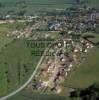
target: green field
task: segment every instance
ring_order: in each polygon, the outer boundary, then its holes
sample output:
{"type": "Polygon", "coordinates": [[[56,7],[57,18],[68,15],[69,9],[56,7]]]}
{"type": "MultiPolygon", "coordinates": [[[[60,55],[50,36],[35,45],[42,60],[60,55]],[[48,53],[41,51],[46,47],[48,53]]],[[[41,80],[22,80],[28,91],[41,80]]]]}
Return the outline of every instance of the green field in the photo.
{"type": "Polygon", "coordinates": [[[25,28],[26,27],[26,23],[25,22],[21,23],[23,22],[17,22],[17,21],[13,23],[6,23],[0,24],[0,35],[3,34],[3,35],[8,33],[12,31],[19,30],[21,30],[25,28]]]}
{"type": "Polygon", "coordinates": [[[95,38],[91,38],[89,39],[95,43],[99,42],[99,35],[97,34],[92,35],[96,37],[95,38]]]}
{"type": "MultiPolygon", "coordinates": [[[[25,14],[28,14],[33,15],[33,13],[39,11],[43,11],[48,10],[46,11],[57,9],[55,8],[60,9],[66,9],[68,7],[75,6],[73,5],[77,6],[78,4],[77,5],[76,0],[0,0],[0,13],[1,15],[12,14],[17,14],[21,12],[19,11],[25,11],[25,14]]],[[[98,7],[99,1],[99,0],[85,0],[85,3],[82,5],[86,5],[94,7],[98,7]]]]}
{"type": "Polygon", "coordinates": [[[86,0],[86,3],[85,4],[89,6],[95,7],[99,7],[99,0],[86,0]]]}
{"type": "Polygon", "coordinates": [[[16,30],[20,30],[26,27],[26,24],[24,23],[16,22],[14,23],[0,24],[0,96],[3,96],[15,90],[21,86],[24,82],[26,82],[34,70],[44,50],[48,45],[48,44],[45,39],[44,41],[43,39],[42,44],[44,44],[45,45],[40,48],[41,47],[37,47],[40,45],[41,41],[30,41],[23,39],[15,39],[12,37],[7,37],[6,34],[9,33],[10,35],[10,32],[16,30]]]}
{"type": "Polygon", "coordinates": [[[69,100],[67,99],[66,98],[66,97],[53,94],[48,94],[50,95],[46,94],[39,94],[39,95],[35,93],[30,93],[23,90],[24,91],[22,91],[16,95],[8,99],[9,100],[19,100],[17,99],[22,100],[69,100]]]}
{"type": "MultiPolygon", "coordinates": [[[[32,46],[33,42],[29,43],[28,44],[30,44],[31,45],[27,45],[27,43],[26,41],[28,40],[20,40],[12,39],[0,36],[1,40],[0,38],[0,47],[2,47],[0,53],[0,96],[2,96],[14,90],[24,83],[29,77],[34,70],[39,60],[41,55],[35,55],[35,53],[38,53],[44,51],[45,47],[44,45],[44,47],[37,49],[39,48],[35,45],[36,46],[32,46]],[[34,52],[36,51],[38,50],[38,52],[34,52]]],[[[45,41],[42,42],[45,43],[45,41]]]]}
{"type": "Polygon", "coordinates": [[[6,37],[2,34],[0,34],[0,52],[4,46],[5,45],[13,41],[13,38],[8,38],[6,37]]]}
{"type": "Polygon", "coordinates": [[[17,14],[21,11],[25,10],[26,14],[32,14],[37,11],[50,10],[58,8],[66,8],[72,5],[72,3],[75,3],[74,0],[2,0],[4,1],[0,0],[1,5],[0,9],[0,13],[3,15],[5,15],[9,13],[10,14],[15,13],[13,14],[17,14]]]}
{"type": "MultiPolygon", "coordinates": [[[[74,72],[73,70],[68,77],[66,79],[63,85],[64,87],[64,89],[67,89],[67,87],[70,88],[75,88],[79,89],[86,88],[91,85],[95,83],[99,83],[99,77],[98,79],[99,73],[99,49],[98,47],[94,47],[94,48],[90,50],[89,55],[88,53],[86,60],[78,67],[80,68],[76,68],[74,72]]],[[[65,100],[66,100],[66,95],[67,97],[68,93],[69,90],[64,90],[64,93],[62,94],[63,96],[58,97],[60,96],[56,95],[58,96],[54,95],[55,96],[54,98],[52,94],[52,97],[51,95],[45,96],[47,95],[43,95],[43,96],[39,94],[37,97],[37,94],[33,93],[34,94],[30,93],[26,93],[28,92],[24,93],[23,91],[14,96],[9,99],[10,100],[16,100],[21,98],[25,100],[46,100],[47,97],[47,100],[55,100],[56,96],[59,100],[64,100],[65,97],[65,100]]]]}

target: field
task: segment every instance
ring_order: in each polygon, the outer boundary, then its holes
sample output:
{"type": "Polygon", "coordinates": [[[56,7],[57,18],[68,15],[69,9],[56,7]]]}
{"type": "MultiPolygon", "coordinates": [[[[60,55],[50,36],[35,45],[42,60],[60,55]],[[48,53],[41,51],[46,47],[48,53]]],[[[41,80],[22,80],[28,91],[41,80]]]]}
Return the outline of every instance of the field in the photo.
{"type": "Polygon", "coordinates": [[[3,34],[3,35],[6,34],[11,31],[17,30],[21,30],[25,28],[26,27],[26,23],[25,22],[21,23],[23,22],[17,22],[17,21],[13,23],[8,23],[0,24],[0,35],[3,34]]]}
{"type": "MultiPolygon", "coordinates": [[[[65,87],[80,88],[85,88],[95,83],[99,83],[99,77],[98,79],[99,73],[99,48],[97,47],[95,47],[91,50],[90,51],[86,59],[79,67],[80,68],[78,68],[70,74],[71,75],[67,77],[64,84],[65,87]]],[[[96,39],[93,39],[93,40],[95,43],[97,39],[99,42],[99,36],[97,35],[96,39]]]]}
{"type": "Polygon", "coordinates": [[[97,34],[92,35],[96,38],[91,38],[89,39],[95,43],[99,42],[99,35],[97,34]]]}
{"type": "Polygon", "coordinates": [[[99,7],[99,0],[86,0],[86,3],[85,4],[89,6],[95,7],[99,7]]]}
{"type": "Polygon", "coordinates": [[[5,45],[13,41],[13,38],[8,38],[1,34],[0,35],[0,52],[4,46],[5,45]]]}
{"type": "MultiPolygon", "coordinates": [[[[39,49],[36,47],[29,45],[27,47],[27,43],[26,40],[19,40],[11,38],[5,37],[5,35],[9,30],[11,31],[16,29],[16,28],[20,30],[22,27],[26,27],[21,23],[15,23],[14,25],[12,24],[4,24],[0,25],[0,96],[3,96],[13,91],[17,88],[18,88],[28,79],[35,68],[37,64],[37,61],[39,61],[41,55],[34,55],[38,53],[34,51],[38,49],[39,52],[43,51],[45,47],[41,49],[39,49]]],[[[21,13],[25,12],[26,15],[34,15],[35,12],[47,11],[53,11],[56,9],[60,10],[62,9],[66,9],[67,7],[78,6],[78,4],[76,4],[75,0],[0,0],[0,15],[15,14],[17,15],[21,13]]],[[[67,77],[63,85],[64,85],[65,88],[71,87],[72,88],[85,88],[95,83],[99,83],[99,77],[98,79],[99,73],[99,49],[98,47],[94,47],[89,53],[85,61],[67,77]]],[[[8,99],[11,100],[16,100],[20,99],[25,100],[65,100],[67,99],[63,96],[51,95],[35,94],[28,93],[24,91],[23,91],[8,99]]],[[[83,4],[93,7],[98,7],[99,5],[99,0],[85,0],[87,1],[83,4]]],[[[95,41],[99,40],[99,36],[96,36],[98,37],[92,40],[95,41]]],[[[42,26],[41,29],[43,29],[42,26]]]]}
{"type": "MultiPolygon", "coordinates": [[[[51,11],[56,9],[60,10],[58,9],[62,10],[60,9],[66,9],[68,7],[75,6],[73,5],[77,6],[78,4],[77,5],[76,0],[0,0],[0,13],[1,15],[12,14],[19,14],[19,13],[24,11],[25,13],[25,14],[29,15],[33,15],[34,12],[41,11],[46,11],[44,10],[48,11],[51,11]]],[[[95,1],[91,0],[85,0],[85,1],[84,5],[88,5],[94,7],[92,6],[98,7],[99,0],[93,0],[95,1]]]]}
{"type": "Polygon", "coordinates": [[[50,95],[46,94],[39,94],[39,95],[35,93],[32,93],[32,94],[23,90],[24,91],[22,91],[16,95],[8,99],[9,100],[19,100],[17,99],[24,100],[67,100],[66,97],[62,96],[54,95],[56,94],[48,94],[50,95]]]}
{"type": "Polygon", "coordinates": [[[6,15],[8,13],[12,14],[12,13],[16,14],[21,13],[19,12],[25,10],[26,14],[33,14],[33,12],[39,11],[43,11],[44,10],[45,12],[45,8],[47,10],[50,10],[58,8],[66,8],[71,5],[72,5],[73,1],[74,0],[61,0],[63,1],[59,0],[49,0],[51,1],[47,0],[26,0],[28,1],[24,0],[2,0],[4,1],[0,0],[1,5],[0,9],[0,13],[6,15]]]}
{"type": "MultiPolygon", "coordinates": [[[[13,24],[3,24],[1,25],[0,23],[0,96],[6,95],[7,94],[11,92],[22,85],[26,80],[28,80],[29,77],[34,70],[42,54],[42,53],[47,45],[43,46],[43,47],[38,49],[37,45],[38,42],[39,41],[30,42],[26,41],[28,40],[22,39],[15,39],[12,37],[6,37],[6,33],[9,33],[7,32],[12,31],[18,28],[18,29],[24,27],[24,23],[17,23],[17,22],[13,24]],[[34,42],[36,43],[36,45],[33,45],[34,42]],[[39,54],[39,55],[36,54],[40,53],[39,54]]],[[[44,44],[48,42],[43,41],[43,45],[44,44]]]]}
{"type": "MultiPolygon", "coordinates": [[[[68,88],[79,88],[77,89],[82,88],[80,89],[85,88],[86,88],[91,85],[95,83],[99,83],[99,77],[98,79],[99,73],[99,60],[98,62],[99,56],[99,49],[98,47],[94,47],[94,48],[90,50],[88,55],[87,56],[86,60],[77,68],[76,67],[75,71],[72,71],[68,77],[66,79],[63,85],[64,87],[63,86],[64,90],[64,94],[63,92],[60,96],[56,95],[58,96],[54,95],[45,95],[41,94],[37,95],[36,93],[28,93],[28,91],[24,92],[23,91],[8,99],[11,100],[16,100],[20,98],[24,99],[25,100],[55,100],[56,97],[58,99],[56,100],[60,99],[58,100],[64,100],[64,99],[66,100],[66,96],[68,96],[68,92],[70,89],[68,88]]],[[[94,35],[96,36],[96,38],[92,40],[95,42],[97,41],[95,40],[99,40],[98,35],[94,35]]]]}
{"type": "Polygon", "coordinates": [[[13,23],[0,24],[0,97],[6,95],[20,87],[23,83],[27,81],[34,70],[39,60],[42,55],[42,53],[47,46],[50,41],[43,40],[42,42],[37,40],[38,41],[31,41],[24,39],[16,39],[13,37],[7,37],[6,35],[11,32],[15,30],[21,30],[25,28],[27,24],[19,22],[15,21],[17,22],[13,23]]]}

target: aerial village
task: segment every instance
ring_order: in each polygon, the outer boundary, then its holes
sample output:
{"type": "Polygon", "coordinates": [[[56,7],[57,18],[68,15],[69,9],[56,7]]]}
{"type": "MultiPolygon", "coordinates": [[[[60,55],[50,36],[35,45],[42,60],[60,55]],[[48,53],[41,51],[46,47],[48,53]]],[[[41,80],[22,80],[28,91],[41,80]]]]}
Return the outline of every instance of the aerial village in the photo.
{"type": "Polygon", "coordinates": [[[46,55],[45,56],[44,60],[41,65],[40,69],[35,76],[34,80],[33,78],[32,87],[34,91],[34,89],[38,91],[44,92],[48,91],[49,92],[53,92],[58,94],[62,92],[62,84],[66,78],[75,66],[78,67],[76,66],[80,67],[79,66],[83,60],[85,60],[84,54],[85,56],[87,52],[88,54],[89,49],[94,47],[93,46],[93,45],[87,41],[83,39],[76,39],[76,40],[70,35],[65,36],[64,38],[60,39],[52,45],[50,47],[48,50],[46,55]]]}
{"type": "MultiPolygon", "coordinates": [[[[24,22],[28,22],[27,27],[26,25],[25,29],[11,31],[7,34],[7,38],[8,37],[12,36],[18,39],[23,38],[39,39],[43,38],[41,39],[53,38],[50,36],[56,33],[54,32],[58,32],[61,37],[57,42],[50,46],[50,47],[47,52],[47,53],[44,58],[44,60],[40,66],[40,68],[33,79],[32,84],[32,89],[35,90],[44,92],[46,91],[53,92],[58,94],[62,92],[62,84],[66,78],[75,66],[78,67],[83,61],[87,57],[84,57],[93,46],[91,43],[80,37],[80,35],[82,35],[84,33],[96,32],[98,35],[99,29],[98,31],[99,23],[99,12],[97,9],[87,8],[78,8],[76,9],[72,9],[67,12],[63,11],[64,12],[56,14],[50,13],[48,13],[42,17],[43,16],[26,16],[18,18],[17,17],[18,20],[16,21],[24,22]]],[[[6,21],[10,20],[9,24],[10,23],[14,23],[14,19],[12,18],[11,20],[11,16],[6,16],[6,21]]]]}
{"type": "Polygon", "coordinates": [[[99,10],[94,8],[87,7],[84,7],[80,8],[75,8],[75,9],[73,8],[65,10],[59,12],[57,11],[53,13],[49,12],[45,12],[47,13],[45,15],[41,15],[30,16],[23,15],[25,16],[14,16],[8,15],[2,18],[0,18],[0,19],[4,19],[0,21],[2,23],[14,23],[15,21],[23,23],[27,23],[26,27],[20,30],[16,29],[18,30],[10,31],[7,35],[8,37],[12,36],[19,39],[20,38],[27,38],[34,37],[34,39],[36,38],[45,38],[50,37],[51,34],[47,34],[48,32],[54,33],[55,32],[60,32],[64,30],[66,31],[66,33],[80,34],[92,31],[93,32],[94,32],[98,33],[99,29],[98,31],[99,23],[99,10]],[[46,34],[44,34],[43,33],[43,37],[42,36],[42,34],[39,33],[43,31],[44,32],[46,32],[46,34]]]}

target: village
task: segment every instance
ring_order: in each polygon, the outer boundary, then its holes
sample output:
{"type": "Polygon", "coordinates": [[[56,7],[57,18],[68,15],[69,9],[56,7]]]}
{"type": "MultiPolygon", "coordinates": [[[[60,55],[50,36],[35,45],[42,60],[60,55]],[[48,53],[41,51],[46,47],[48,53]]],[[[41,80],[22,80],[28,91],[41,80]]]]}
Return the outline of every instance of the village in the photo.
{"type": "MultiPolygon", "coordinates": [[[[61,94],[63,91],[63,84],[66,79],[71,73],[74,69],[79,67],[86,58],[91,48],[95,47],[94,46],[90,41],[84,38],[83,37],[84,34],[90,35],[91,34],[99,34],[99,10],[91,8],[81,7],[82,8],[72,9],[68,9],[65,11],[52,13],[48,12],[44,15],[26,16],[12,16],[8,15],[2,18],[0,18],[0,25],[7,24],[12,24],[16,23],[23,24],[23,27],[17,26],[19,28],[13,29],[15,30],[10,30],[6,33],[5,34],[7,38],[14,38],[14,41],[24,40],[27,41],[35,41],[40,43],[40,40],[44,40],[42,41],[44,42],[52,40],[54,40],[50,42],[50,46],[44,56],[44,59],[40,65],[40,66],[39,70],[37,70],[35,75],[32,79],[32,82],[25,88],[29,90],[30,92],[31,88],[34,94],[35,90],[38,93],[50,93],[61,94]],[[51,43],[54,42],[55,40],[55,43],[51,43]]],[[[31,49],[29,55],[34,57],[37,56],[41,57],[43,53],[36,52],[36,55],[34,55],[35,52],[31,54],[31,49]]],[[[24,63],[25,68],[24,66],[25,71],[22,77],[28,72],[28,64],[26,67],[24,63]]],[[[35,46],[31,48],[35,50],[35,46]]],[[[39,47],[40,48],[36,48],[36,50],[39,49],[43,49],[39,47]]],[[[36,67],[36,65],[33,66],[36,67]]],[[[18,59],[19,60],[22,58],[18,59]]]]}
{"type": "Polygon", "coordinates": [[[88,32],[93,32],[98,33],[99,31],[98,29],[99,25],[99,13],[98,9],[88,7],[84,7],[80,8],[73,8],[61,11],[62,12],[57,12],[59,11],[52,13],[48,12],[47,11],[45,15],[25,16],[10,16],[12,15],[3,16],[3,18],[0,18],[0,22],[1,24],[6,23],[13,23],[18,22],[27,24],[26,25],[26,27],[22,29],[21,30],[17,29],[13,31],[11,31],[7,33],[7,37],[11,37],[10,36],[20,39],[18,38],[28,38],[32,37],[35,38],[33,39],[42,37],[41,33],[46,32],[46,34],[44,34],[43,33],[43,37],[46,37],[44,38],[50,37],[50,34],[47,34],[48,32],[54,33],[55,32],[61,33],[62,31],[62,34],[82,34],[88,32]]]}
{"type": "Polygon", "coordinates": [[[0,3],[0,100],[58,100],[99,100],[99,41],[99,0],[1,0],[0,3]]]}
{"type": "MultiPolygon", "coordinates": [[[[62,92],[62,84],[68,75],[72,70],[74,68],[79,66],[86,58],[86,54],[89,52],[90,48],[93,48],[93,44],[81,37],[84,33],[94,33],[94,32],[98,33],[99,21],[99,11],[95,9],[89,8],[80,8],[76,9],[72,9],[67,12],[64,11],[59,14],[59,13],[54,14],[48,13],[44,16],[25,16],[17,17],[17,22],[25,23],[26,25],[26,27],[20,30],[16,30],[8,32],[6,35],[8,37],[13,37],[17,39],[21,39],[23,38],[31,40],[48,39],[60,39],[52,45],[51,45],[46,54],[44,60],[40,66],[40,68],[38,72],[36,74],[34,79],[33,77],[32,86],[33,90],[35,90],[45,92],[45,91],[57,93],[58,94],[62,92]],[[52,37],[57,33],[58,34],[56,37],[52,37]]],[[[15,18],[12,17],[12,20],[10,17],[12,16],[8,15],[7,15],[1,23],[15,23],[15,18]]]]}
{"type": "Polygon", "coordinates": [[[36,90],[42,92],[40,93],[50,92],[60,94],[62,91],[62,84],[68,75],[72,70],[75,66],[76,66],[76,67],[80,65],[86,57],[83,56],[86,55],[89,51],[92,47],[93,49],[93,45],[91,44],[87,41],[83,39],[76,39],[75,41],[71,35],[66,35],[65,37],[59,40],[51,46],[48,50],[43,62],[42,63],[40,69],[35,76],[34,80],[33,78],[32,86],[33,90],[36,90]]]}

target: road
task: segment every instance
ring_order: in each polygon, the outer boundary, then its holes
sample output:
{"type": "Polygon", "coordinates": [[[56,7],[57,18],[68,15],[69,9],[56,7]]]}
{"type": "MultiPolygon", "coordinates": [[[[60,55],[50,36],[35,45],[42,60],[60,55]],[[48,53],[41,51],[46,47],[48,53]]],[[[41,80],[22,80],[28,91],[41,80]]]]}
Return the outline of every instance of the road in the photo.
{"type": "Polygon", "coordinates": [[[25,88],[32,80],[40,66],[40,65],[42,62],[44,58],[44,55],[46,55],[46,53],[49,48],[49,45],[45,50],[38,63],[36,67],[31,76],[26,83],[21,86],[21,87],[9,94],[5,96],[0,98],[0,100],[5,100],[11,97],[12,96],[13,96],[25,88]]]}

